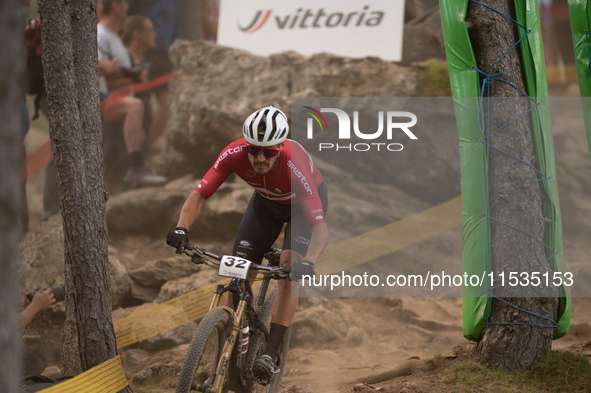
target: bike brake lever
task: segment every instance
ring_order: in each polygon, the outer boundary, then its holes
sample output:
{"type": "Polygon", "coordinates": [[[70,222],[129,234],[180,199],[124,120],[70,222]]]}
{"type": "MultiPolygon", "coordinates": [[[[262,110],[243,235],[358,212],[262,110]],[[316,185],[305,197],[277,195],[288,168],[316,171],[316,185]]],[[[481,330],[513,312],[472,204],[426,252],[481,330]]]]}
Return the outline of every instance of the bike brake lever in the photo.
{"type": "Polygon", "coordinates": [[[195,264],[206,264],[206,262],[204,258],[202,258],[202,256],[197,254],[196,256],[195,254],[191,257],[191,261],[195,264]]]}

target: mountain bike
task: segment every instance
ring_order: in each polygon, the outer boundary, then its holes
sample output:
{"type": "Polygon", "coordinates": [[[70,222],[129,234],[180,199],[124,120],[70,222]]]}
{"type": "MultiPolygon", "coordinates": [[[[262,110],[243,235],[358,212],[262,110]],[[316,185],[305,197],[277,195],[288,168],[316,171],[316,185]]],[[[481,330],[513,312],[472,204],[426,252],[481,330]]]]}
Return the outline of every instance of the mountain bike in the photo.
{"type": "Polygon", "coordinates": [[[268,266],[256,264],[243,258],[225,255],[221,256],[188,243],[184,251],[194,263],[207,265],[218,269],[220,276],[231,277],[230,283],[218,284],[215,288],[209,310],[202,319],[194,333],[182,366],[176,389],[176,393],[187,393],[193,391],[208,393],[215,393],[233,391],[237,393],[266,392],[278,392],[284,370],[291,332],[290,325],[280,346],[276,363],[277,372],[269,384],[263,387],[251,371],[254,362],[264,350],[269,333],[270,317],[277,289],[267,292],[271,280],[289,279],[290,268],[279,266],[281,249],[271,249],[263,256],[269,261],[268,266]],[[263,276],[258,295],[254,299],[251,281],[257,273],[263,276]],[[224,293],[231,297],[231,307],[221,306],[220,299],[224,293]]]}

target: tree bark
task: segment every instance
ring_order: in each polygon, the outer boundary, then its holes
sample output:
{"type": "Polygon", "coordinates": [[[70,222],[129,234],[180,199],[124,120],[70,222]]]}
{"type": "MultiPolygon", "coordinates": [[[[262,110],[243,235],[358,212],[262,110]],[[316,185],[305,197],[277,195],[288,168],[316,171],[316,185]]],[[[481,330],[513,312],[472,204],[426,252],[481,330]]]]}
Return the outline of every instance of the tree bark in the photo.
{"type": "Polygon", "coordinates": [[[22,365],[19,317],[17,308],[18,298],[18,277],[17,273],[19,233],[19,211],[21,203],[20,178],[23,155],[23,145],[22,141],[23,125],[22,111],[25,94],[24,87],[25,46],[24,39],[24,19],[21,9],[23,3],[19,0],[0,1],[0,53],[4,54],[0,59],[0,238],[0,392],[16,392],[19,386],[19,378],[22,373],[22,365]]]}
{"type": "Polygon", "coordinates": [[[182,0],[182,11],[183,33],[184,39],[193,40],[197,40],[202,39],[203,26],[204,0],[182,0]]]}
{"type": "MultiPolygon", "coordinates": [[[[525,372],[548,354],[556,329],[506,323],[518,323],[550,325],[550,321],[528,314],[493,298],[488,330],[477,348],[479,362],[491,367],[501,367],[514,372],[525,372]]],[[[497,60],[511,48],[526,31],[507,18],[481,5],[470,2],[466,21],[478,68],[488,74],[497,60]]],[[[538,266],[546,260],[545,246],[531,237],[492,219],[490,223],[491,261],[496,284],[500,284],[499,273],[503,272],[507,280],[510,272],[525,272],[538,266]]],[[[489,213],[491,217],[524,231],[543,241],[545,226],[542,210],[540,182],[534,182],[511,191],[496,202],[489,213]]],[[[490,147],[489,164],[489,193],[490,207],[505,192],[521,184],[542,177],[531,168],[513,158],[490,147]]],[[[502,294],[504,300],[520,308],[556,321],[558,308],[557,289],[543,286],[511,287],[506,283],[502,294]],[[536,297],[542,293],[549,297],[536,297]]],[[[490,117],[490,133],[529,110],[530,101],[507,83],[491,80],[490,117]]],[[[490,144],[536,167],[530,114],[526,114],[510,125],[491,136],[490,144]]],[[[515,47],[496,67],[493,73],[506,72],[506,76],[497,76],[511,83],[522,91],[527,92],[519,47],[515,47]]],[[[515,19],[514,0],[480,0],[485,4],[515,19]]],[[[541,275],[548,270],[552,276],[551,267],[547,264],[538,270],[541,275]]]]}
{"type": "Polygon", "coordinates": [[[47,94],[50,128],[64,230],[65,256],[66,322],[65,321],[62,354],[62,374],[77,375],[117,355],[116,343],[111,315],[111,296],[107,241],[106,208],[107,196],[104,187],[102,157],[102,131],[98,87],[98,58],[96,32],[96,13],[94,0],[39,0],[39,10],[41,19],[42,57],[47,94]]]}

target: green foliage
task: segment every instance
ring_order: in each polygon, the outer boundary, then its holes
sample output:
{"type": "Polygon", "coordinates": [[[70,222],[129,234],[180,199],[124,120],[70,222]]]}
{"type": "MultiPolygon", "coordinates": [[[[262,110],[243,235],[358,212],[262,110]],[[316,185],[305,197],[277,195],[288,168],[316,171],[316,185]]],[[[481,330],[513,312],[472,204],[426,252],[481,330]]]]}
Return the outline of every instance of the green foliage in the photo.
{"type": "Polygon", "coordinates": [[[504,392],[508,393],[529,392],[566,392],[579,393],[588,392],[591,385],[591,364],[585,356],[569,352],[551,351],[546,359],[538,364],[530,371],[524,374],[513,374],[501,369],[490,370],[483,366],[473,362],[462,361],[451,366],[442,373],[444,382],[450,392],[469,392],[474,391],[491,393],[504,392]]]}
{"type": "Polygon", "coordinates": [[[442,363],[444,359],[440,353],[437,353],[436,355],[431,358],[425,359],[424,362],[430,370],[434,370],[438,368],[442,363]]]}

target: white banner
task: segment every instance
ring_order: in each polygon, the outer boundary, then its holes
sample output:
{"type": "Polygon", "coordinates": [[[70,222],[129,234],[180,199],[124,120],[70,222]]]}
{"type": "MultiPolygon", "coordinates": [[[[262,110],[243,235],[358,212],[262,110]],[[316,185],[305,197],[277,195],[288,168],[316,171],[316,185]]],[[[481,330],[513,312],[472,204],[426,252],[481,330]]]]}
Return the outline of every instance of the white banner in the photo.
{"type": "Polygon", "coordinates": [[[221,0],[218,34],[218,44],[243,49],[259,55],[268,55],[290,50],[306,55],[322,52],[327,52],[341,56],[352,57],[376,56],[390,61],[400,61],[402,54],[402,38],[404,18],[404,0],[370,0],[364,1],[318,0],[279,1],[274,0],[221,0]]]}

